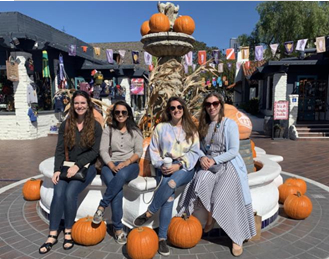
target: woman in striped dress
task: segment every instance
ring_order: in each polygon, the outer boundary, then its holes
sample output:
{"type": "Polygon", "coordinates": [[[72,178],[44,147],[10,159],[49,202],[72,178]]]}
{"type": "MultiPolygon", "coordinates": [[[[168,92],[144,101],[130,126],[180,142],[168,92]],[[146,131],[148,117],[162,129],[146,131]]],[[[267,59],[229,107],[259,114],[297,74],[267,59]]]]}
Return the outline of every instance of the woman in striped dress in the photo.
{"type": "Polygon", "coordinates": [[[243,160],[239,153],[239,134],[237,124],[232,120],[224,117],[224,101],[222,96],[217,93],[210,93],[205,99],[203,103],[199,126],[199,132],[201,144],[200,158],[199,158],[201,169],[195,175],[193,179],[186,187],[183,193],[180,201],[178,210],[180,215],[185,212],[189,215],[193,213],[195,205],[199,198],[208,213],[208,217],[204,232],[209,232],[213,227],[216,222],[225,231],[232,241],[232,254],[239,257],[243,251],[243,242],[256,234],[250,191],[249,189],[247,171],[243,160]]]}

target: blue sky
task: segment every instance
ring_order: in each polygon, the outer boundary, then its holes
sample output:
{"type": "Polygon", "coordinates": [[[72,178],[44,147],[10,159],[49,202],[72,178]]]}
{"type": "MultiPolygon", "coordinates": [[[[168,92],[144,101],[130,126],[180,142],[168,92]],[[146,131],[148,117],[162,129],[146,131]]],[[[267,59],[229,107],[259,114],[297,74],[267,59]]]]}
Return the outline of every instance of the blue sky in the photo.
{"type": "MultiPolygon", "coordinates": [[[[17,11],[47,24],[59,30],[65,29],[65,32],[82,40],[89,43],[96,42],[117,42],[140,41],[141,37],[140,32],[140,27],[142,23],[150,18],[152,14],[157,12],[157,1],[110,1],[108,2],[1,2],[0,7],[0,12],[13,11],[17,11]]],[[[259,19],[259,16],[255,7],[261,2],[247,1],[236,2],[194,1],[173,1],[172,3],[180,5],[179,15],[188,15],[192,17],[197,25],[193,36],[196,40],[204,42],[210,47],[213,46],[223,49],[229,47],[229,39],[240,35],[244,33],[250,34],[259,19]]]]}

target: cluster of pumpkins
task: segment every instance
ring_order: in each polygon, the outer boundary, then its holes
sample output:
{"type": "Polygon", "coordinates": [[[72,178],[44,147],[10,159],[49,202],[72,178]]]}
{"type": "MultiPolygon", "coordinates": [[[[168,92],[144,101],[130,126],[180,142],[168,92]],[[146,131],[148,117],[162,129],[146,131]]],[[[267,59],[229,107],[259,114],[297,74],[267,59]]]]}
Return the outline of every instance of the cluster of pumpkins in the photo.
{"type": "MultiPolygon", "coordinates": [[[[141,27],[140,31],[142,36],[146,35],[150,33],[167,32],[170,30],[170,23],[169,19],[165,14],[161,13],[156,13],[151,16],[150,20],[144,22],[141,27]]],[[[192,35],[195,29],[195,24],[193,19],[189,16],[181,16],[176,19],[174,23],[173,30],[174,32],[183,33],[187,34],[192,35]]]]}
{"type": "Polygon", "coordinates": [[[311,213],[313,208],[311,200],[305,195],[307,189],[307,185],[305,181],[301,179],[297,178],[288,178],[283,184],[278,187],[279,191],[279,202],[283,204],[284,212],[291,218],[300,220],[307,218],[311,213]]]}

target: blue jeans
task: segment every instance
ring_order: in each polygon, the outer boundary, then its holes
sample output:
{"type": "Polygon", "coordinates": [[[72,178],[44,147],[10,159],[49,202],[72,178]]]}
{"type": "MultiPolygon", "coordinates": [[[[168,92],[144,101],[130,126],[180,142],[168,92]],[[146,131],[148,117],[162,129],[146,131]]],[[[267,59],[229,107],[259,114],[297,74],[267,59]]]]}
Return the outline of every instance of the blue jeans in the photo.
{"type": "MultiPolygon", "coordinates": [[[[175,172],[175,173],[168,176],[163,175],[163,178],[160,186],[155,193],[154,198],[148,209],[148,211],[154,214],[161,208],[160,214],[159,221],[159,231],[158,236],[162,239],[167,239],[167,233],[168,227],[172,217],[172,212],[175,193],[175,190],[179,187],[186,184],[191,181],[194,175],[194,168],[190,171],[180,170],[175,172]],[[169,183],[172,179],[176,186],[174,187],[170,186],[169,183]]],[[[159,182],[161,178],[162,173],[160,169],[157,169],[157,182],[159,182]]]]}
{"type": "MultiPolygon", "coordinates": [[[[124,227],[121,221],[123,214],[123,187],[125,184],[138,177],[139,171],[139,166],[136,162],[123,168],[116,173],[113,173],[110,168],[106,165],[102,167],[101,174],[101,178],[105,183],[107,187],[106,191],[103,196],[103,198],[100,202],[99,206],[106,208],[111,203],[112,216],[112,220],[113,224],[115,230],[120,230],[124,227]]],[[[117,165],[121,162],[116,162],[113,164],[117,165]]]]}
{"type": "Polygon", "coordinates": [[[74,223],[77,211],[77,206],[78,196],[92,181],[96,175],[96,170],[94,164],[89,166],[89,167],[85,182],[74,180],[68,181],[64,180],[60,180],[54,187],[54,191],[53,198],[51,203],[49,219],[50,224],[49,227],[50,231],[58,231],[61,219],[64,212],[65,228],[67,229],[71,229],[74,223]]]}

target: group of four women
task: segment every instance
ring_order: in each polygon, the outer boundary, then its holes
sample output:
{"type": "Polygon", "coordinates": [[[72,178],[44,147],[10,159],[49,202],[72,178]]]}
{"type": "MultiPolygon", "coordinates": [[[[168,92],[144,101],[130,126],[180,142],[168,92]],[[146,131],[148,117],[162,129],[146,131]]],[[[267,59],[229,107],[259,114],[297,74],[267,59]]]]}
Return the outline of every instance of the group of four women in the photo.
{"type": "MultiPolygon", "coordinates": [[[[160,124],[156,126],[152,135],[150,146],[151,161],[157,173],[156,179],[159,186],[147,211],[135,219],[134,226],[142,226],[150,220],[159,209],[159,253],[165,256],[171,254],[167,244],[167,231],[172,215],[175,190],[181,186],[186,185],[177,208],[178,216],[184,213],[193,214],[195,204],[200,201],[209,214],[204,232],[209,232],[217,222],[232,240],[232,255],[239,256],[243,253],[242,243],[256,234],[246,167],[239,153],[239,132],[235,122],[224,117],[224,102],[222,96],[217,93],[211,93],[204,98],[198,129],[195,125],[183,99],[174,96],[169,99],[160,124]],[[170,157],[173,162],[169,165],[163,163],[165,157],[170,157]]],[[[138,161],[142,154],[143,137],[133,118],[132,109],[123,101],[116,102],[111,113],[111,123],[102,131],[100,124],[94,120],[92,103],[88,94],[82,91],[76,91],[73,96],[68,118],[61,124],[55,156],[55,170],[52,180],[54,184],[54,194],[50,210],[49,239],[38,249],[41,254],[47,253],[57,241],[61,218],[64,213],[65,224],[63,248],[67,250],[74,246],[71,231],[77,211],[77,201],[79,193],[90,184],[96,174],[95,162],[99,153],[104,162],[101,172],[101,177],[107,188],[93,218],[93,223],[98,224],[102,222],[105,208],[111,205],[114,238],[118,244],[126,244],[126,237],[121,220],[123,215],[123,186],[138,176],[139,170],[138,161]],[[61,166],[65,159],[65,146],[69,151],[69,159],[76,164],[68,169],[68,178],[72,177],[86,164],[90,164],[85,182],[74,180],[59,180],[61,166]]]]}

